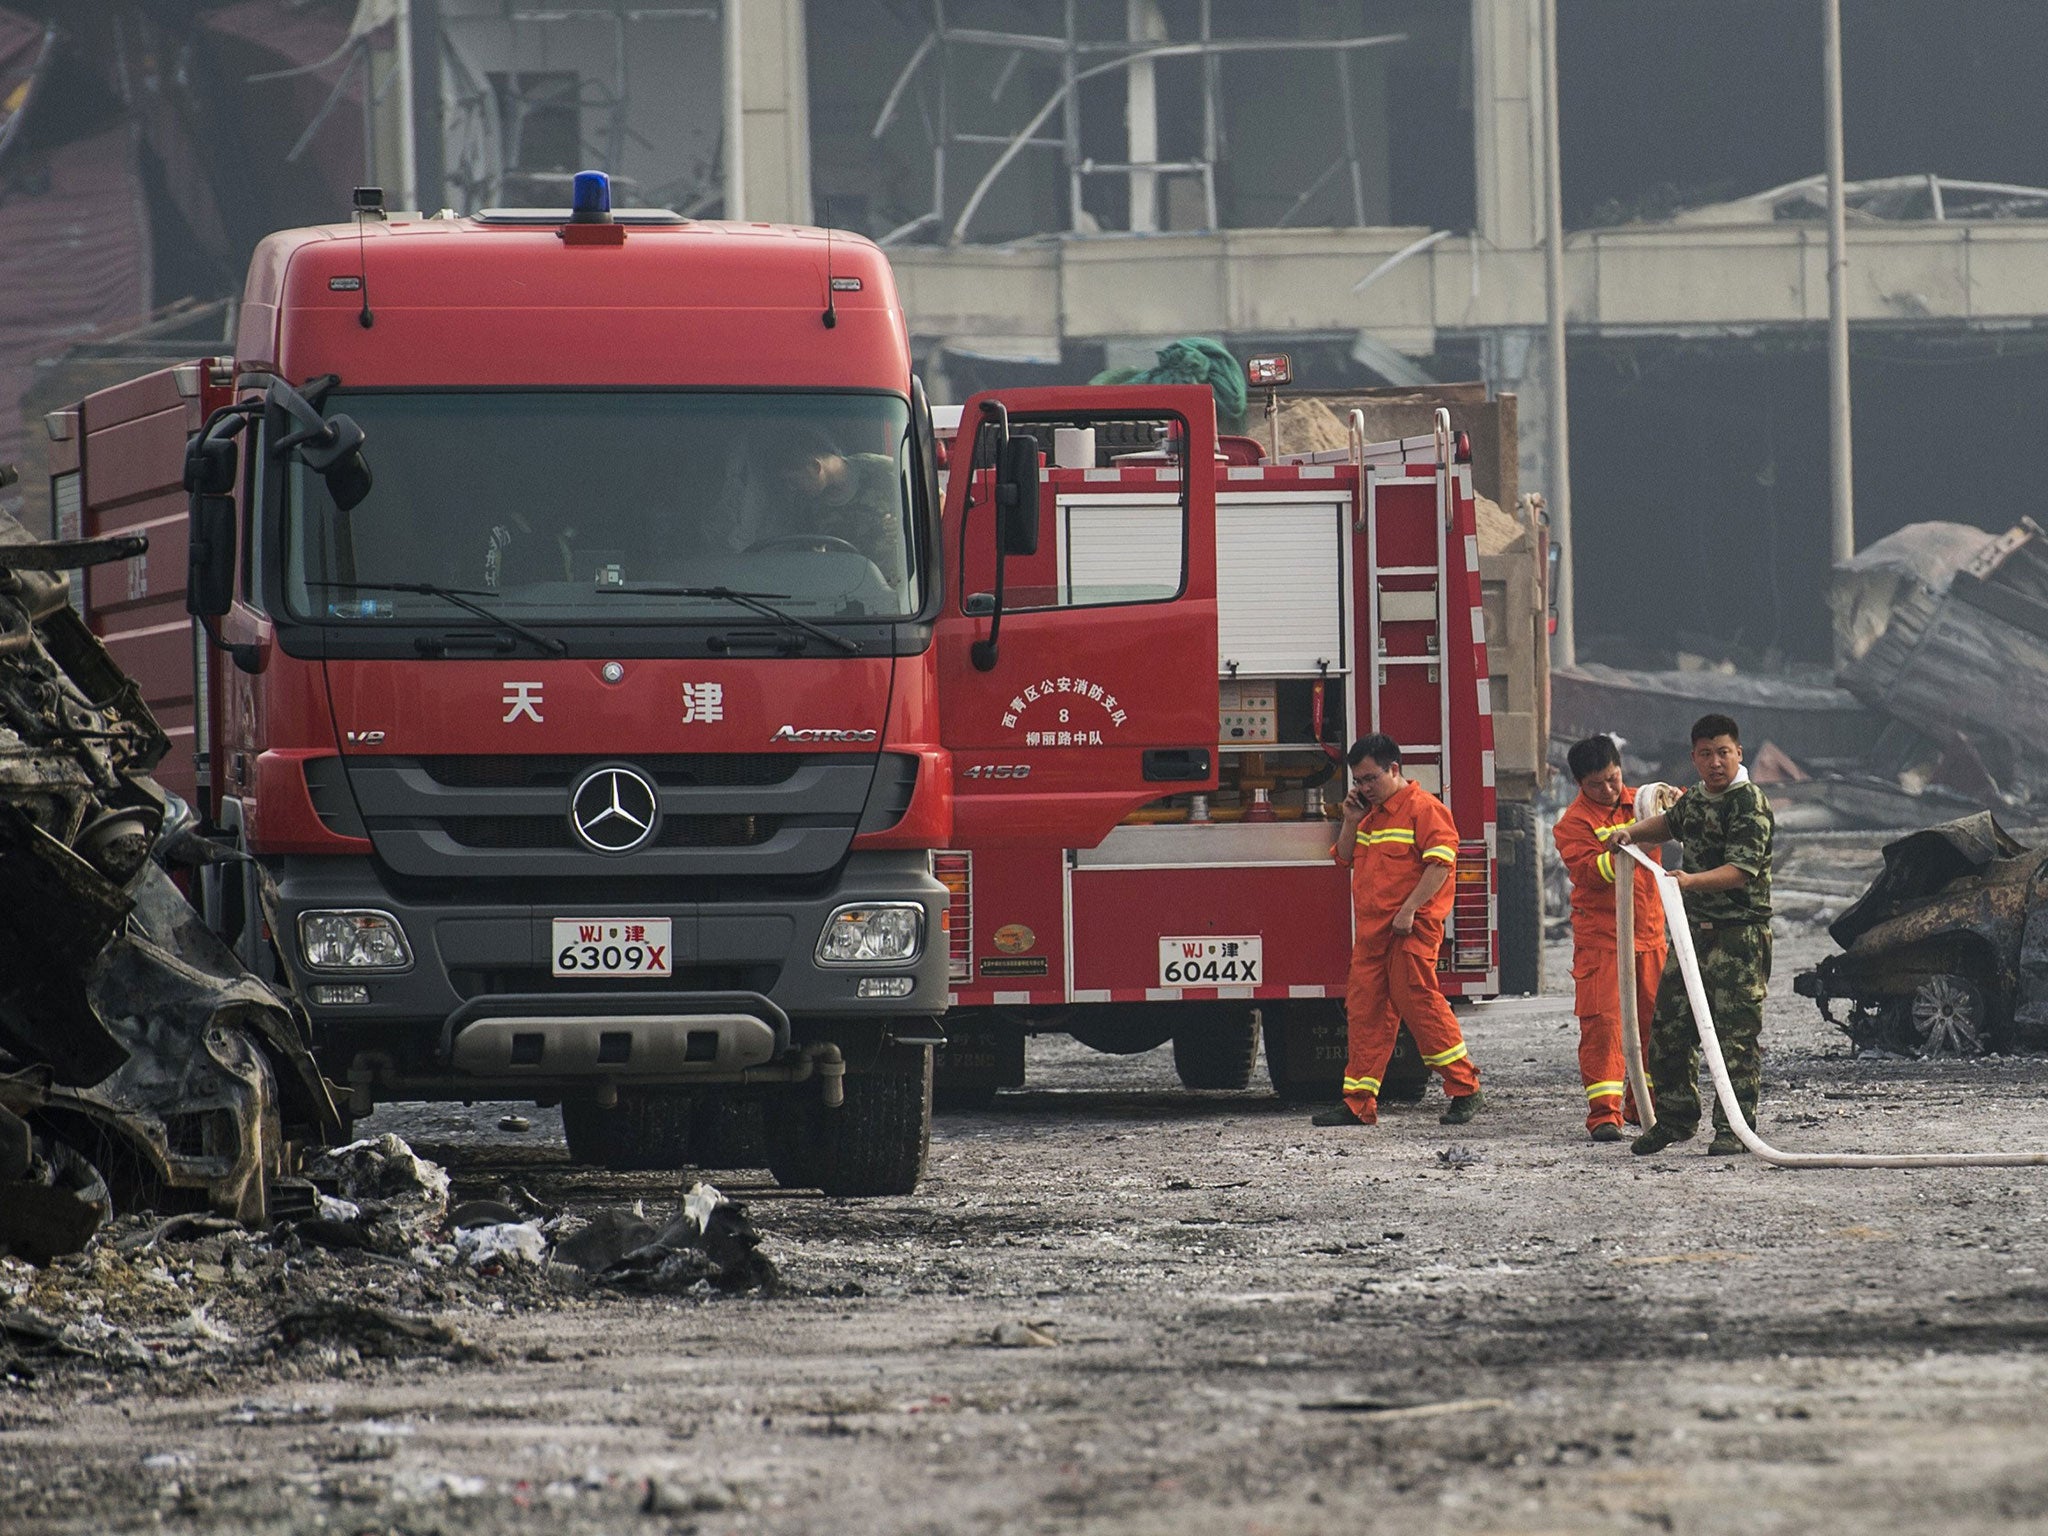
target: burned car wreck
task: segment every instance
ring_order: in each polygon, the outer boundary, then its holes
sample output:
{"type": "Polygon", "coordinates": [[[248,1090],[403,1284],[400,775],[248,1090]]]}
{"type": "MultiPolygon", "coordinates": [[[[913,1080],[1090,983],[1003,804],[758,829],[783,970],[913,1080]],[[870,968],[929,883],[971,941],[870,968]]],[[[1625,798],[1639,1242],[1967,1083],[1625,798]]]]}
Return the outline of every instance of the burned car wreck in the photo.
{"type": "Polygon", "coordinates": [[[1971,1054],[2048,1048],[2048,850],[2028,849],[2009,836],[1986,811],[1899,838],[1883,849],[1884,871],[1865,894],[1828,929],[1844,952],[1795,977],[1795,991],[1816,999],[1824,1015],[1862,1049],[1920,1055],[1971,1054]],[[1847,1005],[1846,1017],[1836,1017],[1837,1003],[1847,1005]]]}
{"type": "Polygon", "coordinates": [[[139,694],[70,603],[66,570],[131,556],[144,546],[136,536],[43,543],[0,513],[0,1249],[36,1261],[79,1247],[114,1210],[211,1210],[252,1224],[266,1218],[295,1145],[332,1139],[341,1123],[308,1049],[305,1025],[287,1003],[247,972],[189,906],[162,861],[210,856],[214,846],[194,833],[189,811],[149,776],[171,745],[139,694]]]}

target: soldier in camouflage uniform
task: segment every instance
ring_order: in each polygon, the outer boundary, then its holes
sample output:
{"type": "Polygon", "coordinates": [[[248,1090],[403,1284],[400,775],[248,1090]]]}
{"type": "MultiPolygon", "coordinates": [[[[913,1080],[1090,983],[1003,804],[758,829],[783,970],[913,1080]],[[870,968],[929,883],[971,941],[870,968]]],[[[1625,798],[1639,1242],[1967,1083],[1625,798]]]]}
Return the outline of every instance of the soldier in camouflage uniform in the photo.
{"type": "MultiPolygon", "coordinates": [[[[1684,850],[1683,867],[1673,878],[1681,890],[1702,980],[1738,1106],[1754,1126],[1760,1090],[1760,1033],[1772,955],[1770,885],[1773,815],[1766,797],[1742,769],[1738,725],[1726,715],[1709,714],[1692,726],[1692,757],[1702,781],[1663,813],[1612,833],[1612,844],[1651,844],[1676,836],[1684,850]]],[[[1647,1064],[1657,1124],[1631,1144],[1640,1156],[1694,1136],[1700,1116],[1698,1035],[1674,946],[1659,985],[1647,1064]]],[[[1745,1151],[1716,1099],[1711,1156],[1745,1151]]]]}

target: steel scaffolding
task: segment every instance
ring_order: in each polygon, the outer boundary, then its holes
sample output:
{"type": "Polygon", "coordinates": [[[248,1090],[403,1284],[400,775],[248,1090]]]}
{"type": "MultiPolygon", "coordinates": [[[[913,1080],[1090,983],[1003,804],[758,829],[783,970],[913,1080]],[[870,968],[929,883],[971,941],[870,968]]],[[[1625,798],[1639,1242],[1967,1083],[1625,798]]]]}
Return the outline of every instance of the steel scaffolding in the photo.
{"type": "Polygon", "coordinates": [[[1093,175],[1129,177],[1135,230],[1156,228],[1154,200],[1160,177],[1195,176],[1201,181],[1207,230],[1220,227],[1214,174],[1223,148],[1220,66],[1226,54],[1273,52],[1333,54],[1346,129],[1341,150],[1280,221],[1284,223],[1348,166],[1354,224],[1367,223],[1357,137],[1353,123],[1350,58],[1356,51],[1406,42],[1407,34],[1326,38],[1215,38],[1211,0],[1198,0],[1197,36],[1193,40],[1170,41],[1158,0],[1128,0],[1125,38],[1088,40],[1078,34],[1078,0],[1065,0],[1063,33],[1044,35],[955,26],[949,22],[949,0],[932,0],[933,26],[898,74],[876,118],[870,137],[879,139],[894,121],[906,92],[928,63],[936,59],[935,110],[925,117],[932,156],[933,207],[880,238],[885,247],[930,228],[944,229],[948,243],[961,244],[989,190],[1025,149],[1059,151],[1067,172],[1069,229],[1085,227],[1083,187],[1093,175]],[[1156,146],[1156,104],[1151,104],[1152,65],[1161,58],[1196,57],[1202,61],[1202,149],[1197,158],[1162,162],[1153,152],[1119,161],[1093,160],[1082,153],[1081,83],[1119,71],[1131,77],[1133,114],[1143,120],[1129,131],[1156,146]],[[997,49],[1008,53],[989,99],[992,106],[1027,53],[1056,55],[1061,83],[1020,128],[997,132],[978,127],[956,108],[952,77],[956,50],[997,49]],[[1001,145],[996,158],[953,213],[947,183],[949,155],[962,145],[1001,145]],[[1061,116],[1058,135],[1039,135],[1056,111],[1061,116]]]}

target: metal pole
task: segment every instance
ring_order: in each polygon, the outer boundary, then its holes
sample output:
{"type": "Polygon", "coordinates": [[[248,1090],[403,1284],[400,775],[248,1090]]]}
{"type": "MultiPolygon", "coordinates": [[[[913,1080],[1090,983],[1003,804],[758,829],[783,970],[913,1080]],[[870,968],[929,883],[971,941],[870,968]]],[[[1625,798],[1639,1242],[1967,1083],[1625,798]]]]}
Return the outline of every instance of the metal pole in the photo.
{"type": "Polygon", "coordinates": [[[727,220],[740,221],[746,218],[743,124],[743,94],[740,7],[741,0],[724,0],[722,9],[723,55],[724,216],[727,220]]]}
{"type": "Polygon", "coordinates": [[[1831,490],[1831,556],[1838,563],[1851,557],[1855,550],[1853,503],[1852,438],[1848,322],[1845,287],[1845,225],[1841,21],[1839,0],[1822,0],[1824,25],[1824,55],[1828,221],[1828,291],[1829,313],[1828,352],[1831,490]]]}
{"type": "Polygon", "coordinates": [[[1081,165],[1082,160],[1078,93],[1074,90],[1078,40],[1076,0],[1066,0],[1064,11],[1065,45],[1061,55],[1062,80],[1065,91],[1062,123],[1068,181],[1069,226],[1072,233],[1081,233],[1084,221],[1084,204],[1081,165]]]}
{"type": "MultiPolygon", "coordinates": [[[[1153,61],[1139,53],[1128,69],[1126,122],[1127,160],[1134,166],[1151,164],[1159,160],[1156,79],[1153,61]]],[[[1155,171],[1134,169],[1129,172],[1129,229],[1133,232],[1153,232],[1158,229],[1157,176],[1155,171]]],[[[1126,0],[1127,35],[1134,44],[1162,39],[1166,33],[1155,0],[1126,0]]]]}
{"type": "Polygon", "coordinates": [[[1575,584],[1570,482],[1559,130],[1556,0],[1541,0],[1546,220],[1545,265],[1547,328],[1548,491],[1551,535],[1559,551],[1555,663],[1563,667],[1575,664],[1575,584]]]}
{"type": "Polygon", "coordinates": [[[417,210],[422,208],[418,185],[414,86],[413,27],[409,0],[397,0],[394,34],[394,68],[398,90],[397,125],[399,185],[395,205],[398,209],[417,210]]]}
{"type": "MultiPolygon", "coordinates": [[[[1220,58],[1214,52],[1205,51],[1202,56],[1203,82],[1203,148],[1206,227],[1212,232],[1220,227],[1215,181],[1215,170],[1219,155],[1219,131],[1217,105],[1220,58]]],[[[1200,40],[1205,45],[1213,39],[1212,0],[1201,0],[1199,16],[1200,40]]]]}

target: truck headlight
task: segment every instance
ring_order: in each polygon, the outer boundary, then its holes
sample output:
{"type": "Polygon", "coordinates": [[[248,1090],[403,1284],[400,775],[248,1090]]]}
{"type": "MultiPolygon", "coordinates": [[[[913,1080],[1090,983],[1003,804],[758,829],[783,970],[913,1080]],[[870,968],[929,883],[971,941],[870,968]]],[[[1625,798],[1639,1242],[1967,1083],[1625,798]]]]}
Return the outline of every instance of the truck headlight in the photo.
{"type": "Polygon", "coordinates": [[[320,970],[402,970],[411,967],[413,958],[400,925],[391,914],[372,910],[317,910],[300,913],[298,920],[301,951],[308,966],[320,970]]]}
{"type": "Polygon", "coordinates": [[[817,950],[818,961],[828,964],[907,962],[916,959],[921,951],[925,916],[922,906],[912,902],[837,907],[827,919],[817,950]]]}

